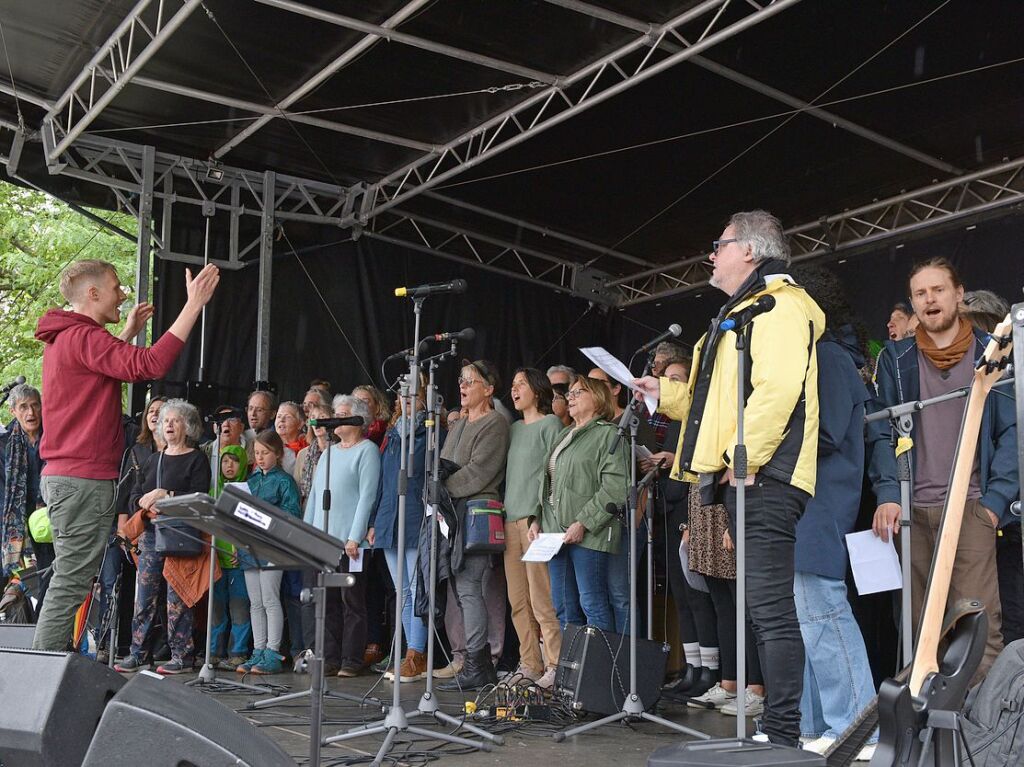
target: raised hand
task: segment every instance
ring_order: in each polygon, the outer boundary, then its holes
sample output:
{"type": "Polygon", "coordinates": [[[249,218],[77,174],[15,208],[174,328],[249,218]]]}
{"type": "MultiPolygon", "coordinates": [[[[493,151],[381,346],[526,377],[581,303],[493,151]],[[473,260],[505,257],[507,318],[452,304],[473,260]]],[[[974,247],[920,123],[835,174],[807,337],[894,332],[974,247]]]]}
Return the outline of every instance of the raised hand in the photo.
{"type": "Polygon", "coordinates": [[[194,278],[190,269],[186,269],[186,287],[188,298],[188,302],[198,307],[205,306],[211,299],[219,281],[219,268],[213,264],[207,264],[194,278]]]}
{"type": "Polygon", "coordinates": [[[125,325],[118,337],[127,342],[134,338],[144,327],[147,321],[153,316],[155,309],[151,303],[147,302],[142,302],[132,307],[128,314],[125,325]]]}

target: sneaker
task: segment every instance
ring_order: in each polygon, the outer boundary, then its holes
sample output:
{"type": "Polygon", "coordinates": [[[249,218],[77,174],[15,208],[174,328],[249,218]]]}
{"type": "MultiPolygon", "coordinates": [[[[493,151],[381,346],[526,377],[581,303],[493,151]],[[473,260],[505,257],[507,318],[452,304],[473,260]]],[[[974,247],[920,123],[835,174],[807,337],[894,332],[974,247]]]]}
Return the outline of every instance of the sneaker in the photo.
{"type": "Polygon", "coordinates": [[[386,677],[389,681],[392,681],[394,677],[394,670],[390,654],[382,660],[372,665],[371,670],[378,675],[384,673],[386,677]]]}
{"type": "Polygon", "coordinates": [[[235,669],[236,672],[241,673],[249,673],[253,667],[257,665],[261,662],[263,653],[267,650],[264,648],[262,649],[254,649],[251,657],[243,663],[238,665],[235,669]]]}
{"type": "MultiPolygon", "coordinates": [[[[222,657],[215,655],[211,655],[209,660],[209,664],[215,668],[219,667],[224,660],[222,657]]],[[[200,665],[206,665],[206,662],[201,662],[200,665]]]]}
{"type": "Polygon", "coordinates": [[[537,678],[535,682],[536,686],[546,690],[550,690],[554,688],[557,670],[555,666],[550,666],[545,670],[544,674],[537,678]]]}
{"type": "MultiPolygon", "coordinates": [[[[762,714],[764,710],[764,696],[753,692],[748,689],[745,696],[744,716],[748,717],[757,716],[762,714]]],[[[733,700],[723,705],[720,709],[721,713],[728,716],[737,716],[738,710],[738,704],[735,696],[733,700]]]]}
{"type": "Polygon", "coordinates": [[[456,655],[448,665],[440,669],[434,671],[434,677],[438,679],[450,679],[455,677],[463,669],[464,663],[463,659],[456,655]]]}
{"type": "Polygon", "coordinates": [[[508,672],[498,672],[497,677],[513,684],[520,684],[524,682],[533,683],[543,674],[520,664],[514,671],[508,672]]]}
{"type": "MultiPolygon", "coordinates": [[[[427,669],[426,658],[424,653],[411,649],[409,649],[404,660],[401,663],[399,671],[401,683],[413,682],[425,677],[427,669]]],[[[394,676],[392,672],[392,681],[394,676]]]]}
{"type": "Polygon", "coordinates": [[[156,672],[161,675],[174,675],[179,674],[186,670],[186,667],[183,661],[179,658],[172,658],[171,660],[163,663],[156,668],[156,672]]]}
{"type": "Polygon", "coordinates": [[[337,673],[337,676],[343,678],[351,678],[359,676],[362,673],[363,667],[353,663],[343,663],[340,669],[337,673]]]}
{"type": "Polygon", "coordinates": [[[239,666],[245,663],[247,659],[243,654],[239,656],[231,656],[221,662],[220,668],[233,671],[239,666]]]}
{"type": "Polygon", "coordinates": [[[308,661],[314,657],[314,650],[305,650],[296,654],[293,664],[293,673],[298,674],[308,673],[308,661]]]}
{"type": "Polygon", "coordinates": [[[727,703],[736,699],[736,693],[726,691],[718,682],[712,688],[702,695],[688,701],[687,705],[694,708],[710,708],[719,709],[727,703]]]}
{"type": "Polygon", "coordinates": [[[863,747],[853,760],[862,762],[871,760],[874,756],[877,744],[868,744],[863,747]]]}
{"type": "Polygon", "coordinates": [[[110,655],[108,651],[104,648],[98,650],[96,656],[96,660],[99,664],[103,665],[107,665],[109,663],[110,655]]]}
{"type": "Polygon", "coordinates": [[[759,743],[770,743],[769,737],[764,733],[758,732],[751,736],[752,740],[759,743]]]}
{"type": "Polygon", "coordinates": [[[283,656],[271,649],[264,650],[260,661],[251,667],[250,672],[254,674],[276,674],[282,672],[283,664],[282,665],[283,656]]]}
{"type": "Polygon", "coordinates": [[[817,754],[824,754],[836,742],[836,738],[828,736],[823,736],[806,743],[802,746],[803,750],[810,751],[817,754]]]}
{"type": "Polygon", "coordinates": [[[123,673],[133,673],[147,667],[151,664],[143,662],[133,655],[129,655],[124,659],[115,663],[114,670],[123,673]]]}

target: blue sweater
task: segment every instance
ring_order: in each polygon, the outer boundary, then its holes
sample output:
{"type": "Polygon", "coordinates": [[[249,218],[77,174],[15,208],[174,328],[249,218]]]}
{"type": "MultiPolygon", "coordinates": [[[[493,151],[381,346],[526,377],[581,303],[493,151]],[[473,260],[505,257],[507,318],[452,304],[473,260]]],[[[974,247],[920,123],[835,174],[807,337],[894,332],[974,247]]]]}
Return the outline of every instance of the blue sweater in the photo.
{"type": "Polygon", "coordinates": [[[845,579],[846,567],[845,534],[853,530],[859,509],[865,461],[864,424],[865,404],[871,397],[858,371],[864,360],[857,346],[857,339],[851,328],[845,326],[835,335],[828,330],[817,344],[818,366],[819,425],[816,493],[810,500],[797,526],[795,570],[837,579],[845,579]]]}
{"type": "MultiPolygon", "coordinates": [[[[979,461],[982,496],[981,505],[998,516],[1000,527],[1019,520],[1009,511],[1009,504],[1019,496],[1019,470],[1017,458],[1016,411],[1013,389],[1003,387],[992,390],[985,403],[979,437],[979,461]]],[[[876,372],[877,395],[872,404],[873,412],[887,407],[920,399],[920,378],[916,340],[910,338],[895,342],[887,342],[879,356],[876,372]]],[[[878,503],[900,503],[900,493],[895,454],[890,442],[890,423],[883,420],[868,424],[869,477],[878,503]]],[[[975,329],[975,362],[983,353],[989,335],[975,329]]],[[[911,449],[911,466],[915,465],[911,449]]]]}
{"type": "MultiPolygon", "coordinates": [[[[343,448],[339,445],[333,445],[330,449],[330,479],[331,507],[329,511],[329,534],[344,542],[351,540],[358,542],[361,548],[368,548],[365,538],[371,513],[377,500],[380,475],[380,458],[377,445],[368,439],[364,439],[353,447],[343,448]]],[[[327,485],[327,454],[318,461],[310,493],[306,505],[304,520],[319,529],[323,529],[323,513],[322,504],[323,492],[327,485]]]]}

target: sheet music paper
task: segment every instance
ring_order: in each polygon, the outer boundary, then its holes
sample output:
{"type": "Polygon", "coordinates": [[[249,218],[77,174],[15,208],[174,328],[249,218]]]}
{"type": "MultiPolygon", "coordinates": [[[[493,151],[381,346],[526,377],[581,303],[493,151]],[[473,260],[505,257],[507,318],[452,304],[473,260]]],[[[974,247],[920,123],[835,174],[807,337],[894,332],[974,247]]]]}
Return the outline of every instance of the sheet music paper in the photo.
{"type": "Polygon", "coordinates": [[[862,595],[901,589],[903,585],[902,572],[890,531],[890,540],[885,542],[872,531],[868,530],[862,532],[850,533],[845,536],[851,565],[858,593],[862,595]]]}
{"type": "Polygon", "coordinates": [[[364,556],[363,558],[364,551],[360,548],[355,559],[348,558],[348,573],[359,573],[363,572],[363,564],[364,556]]]}
{"type": "MultiPolygon", "coordinates": [[[[630,390],[635,392],[640,390],[632,383],[634,377],[624,363],[619,360],[602,347],[585,347],[578,349],[598,367],[615,380],[630,390]]],[[[658,402],[655,398],[645,394],[644,401],[649,413],[653,415],[656,411],[658,402]]]]}
{"type": "Polygon", "coordinates": [[[521,559],[525,562],[549,562],[560,550],[563,544],[564,538],[564,533],[540,533],[537,538],[533,541],[528,549],[521,559]]]}

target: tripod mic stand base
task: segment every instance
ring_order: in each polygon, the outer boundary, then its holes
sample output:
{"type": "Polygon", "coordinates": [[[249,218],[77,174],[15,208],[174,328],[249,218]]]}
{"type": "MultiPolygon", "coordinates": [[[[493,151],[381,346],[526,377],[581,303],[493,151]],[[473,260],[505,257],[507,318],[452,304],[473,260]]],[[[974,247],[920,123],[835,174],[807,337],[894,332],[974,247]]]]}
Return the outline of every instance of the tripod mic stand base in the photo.
{"type": "Polygon", "coordinates": [[[215,668],[210,663],[204,663],[197,677],[184,684],[189,687],[195,686],[201,688],[207,686],[214,686],[226,688],[232,688],[226,691],[244,690],[263,695],[273,694],[274,690],[270,685],[252,685],[229,679],[220,678],[216,674],[215,668]]]}
{"type": "Polygon", "coordinates": [[[572,737],[605,725],[621,721],[646,721],[654,723],[700,740],[711,740],[710,736],[702,732],[685,727],[643,710],[642,703],[637,696],[631,696],[626,702],[622,711],[592,722],[576,727],[554,733],[552,737],[555,742],[564,742],[567,738],[572,737]],[[641,707],[639,712],[635,711],[637,706],[641,707]]]}

